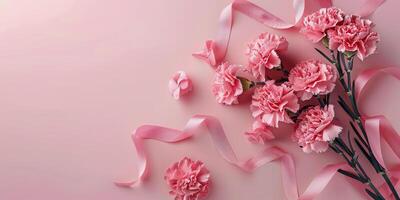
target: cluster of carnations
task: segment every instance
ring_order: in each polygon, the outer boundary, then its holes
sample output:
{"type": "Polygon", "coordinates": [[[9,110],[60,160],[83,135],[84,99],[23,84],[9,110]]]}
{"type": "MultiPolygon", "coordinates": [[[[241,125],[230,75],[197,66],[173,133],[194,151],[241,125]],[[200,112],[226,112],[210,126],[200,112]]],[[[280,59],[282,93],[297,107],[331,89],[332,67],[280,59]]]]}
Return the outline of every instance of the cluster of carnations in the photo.
{"type": "MultiPolygon", "coordinates": [[[[327,61],[309,60],[302,61],[290,67],[283,66],[282,62],[281,53],[287,50],[289,42],[283,37],[269,33],[262,33],[255,40],[248,44],[246,52],[248,60],[246,67],[225,62],[220,64],[217,68],[212,90],[217,102],[226,105],[238,104],[240,96],[247,92],[252,94],[250,109],[254,118],[253,128],[245,133],[250,142],[263,144],[274,138],[273,129],[278,128],[283,123],[295,124],[292,138],[301,148],[306,153],[316,152],[321,153],[330,149],[339,154],[354,171],[339,170],[340,173],[366,185],[365,191],[373,199],[385,199],[368,175],[359,161],[357,150],[352,147],[354,143],[374,168],[384,179],[391,190],[394,199],[399,200],[399,196],[386,172],[373,155],[357,105],[355,94],[355,84],[352,78],[353,61],[357,56],[361,61],[375,52],[379,36],[373,29],[372,21],[353,15],[347,15],[338,8],[331,7],[322,9],[305,17],[300,32],[314,43],[321,42],[325,50],[316,49],[327,61]],[[336,123],[334,106],[332,102],[338,102],[339,106],[349,115],[348,123],[350,127],[347,136],[347,140],[343,139],[341,134],[344,129],[336,123]],[[334,91],[337,82],[342,86],[344,93],[338,95],[338,100],[333,101],[330,94],[334,91]],[[325,55],[324,50],[330,53],[325,55]],[[350,132],[354,133],[351,137],[350,132]]],[[[173,193],[179,200],[183,193],[193,195],[192,191],[181,188],[189,188],[191,184],[199,191],[204,191],[197,186],[203,181],[193,176],[193,178],[185,178],[184,181],[167,178],[173,193]]],[[[181,73],[170,85],[171,92],[178,97],[180,92],[185,93],[191,89],[191,83],[188,83],[186,75],[181,73]],[[180,83],[183,87],[179,87],[180,83]]],[[[179,177],[179,171],[172,177],[179,177]]],[[[346,124],[343,119],[341,124],[346,124]]],[[[173,173],[169,170],[168,174],[173,173]]]]}
{"type": "MultiPolygon", "coordinates": [[[[245,133],[252,143],[264,143],[273,138],[272,128],[278,128],[281,123],[296,123],[296,129],[292,138],[301,146],[304,152],[325,152],[329,147],[329,142],[333,141],[341,133],[342,127],[334,124],[334,106],[328,102],[330,93],[335,89],[338,73],[333,65],[316,60],[307,60],[298,63],[289,70],[283,66],[279,54],[287,49],[288,43],[284,37],[269,33],[263,33],[248,45],[246,53],[248,60],[247,67],[224,63],[218,66],[212,90],[218,102],[227,105],[239,104],[238,98],[245,92],[254,88],[250,108],[255,121],[251,130],[245,133]],[[272,79],[269,75],[271,70],[281,71],[281,75],[272,79]],[[251,80],[241,77],[238,72],[251,74],[251,80]],[[313,97],[323,99],[320,104],[313,106],[313,97]]],[[[317,35],[315,30],[322,31],[320,40],[325,37],[325,32],[329,32],[335,28],[345,17],[339,9],[334,8],[322,9],[318,12],[305,18],[303,32],[313,36],[317,35]],[[316,23],[324,21],[325,25],[316,23]],[[327,27],[323,31],[321,27],[327,27]]]]}

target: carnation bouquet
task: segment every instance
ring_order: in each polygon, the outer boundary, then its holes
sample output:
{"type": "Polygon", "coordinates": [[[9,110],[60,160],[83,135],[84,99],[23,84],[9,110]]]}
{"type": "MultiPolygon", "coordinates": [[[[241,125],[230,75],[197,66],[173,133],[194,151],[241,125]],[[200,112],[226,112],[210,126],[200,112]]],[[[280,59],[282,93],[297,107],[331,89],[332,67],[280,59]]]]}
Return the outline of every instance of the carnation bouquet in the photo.
{"type": "Polygon", "coordinates": [[[279,53],[287,49],[288,43],[285,38],[269,33],[262,33],[253,41],[249,44],[246,53],[248,57],[248,64],[244,69],[224,62],[217,67],[215,81],[213,87],[213,92],[218,102],[227,105],[237,104],[239,95],[248,90],[254,89],[250,109],[255,120],[252,129],[246,133],[250,142],[263,144],[274,138],[272,128],[279,128],[280,123],[290,123],[294,125],[293,139],[305,153],[320,153],[331,150],[340,155],[345,160],[352,171],[339,169],[338,172],[367,186],[365,190],[372,199],[385,199],[369,176],[359,160],[359,156],[366,158],[376,171],[382,176],[393,195],[394,200],[400,198],[384,166],[377,159],[372,150],[357,103],[355,92],[355,82],[352,78],[353,62],[356,58],[363,60],[376,51],[379,34],[373,31],[373,23],[369,20],[356,15],[347,15],[338,8],[331,7],[322,9],[305,17],[300,32],[314,43],[322,43],[326,50],[315,49],[326,60],[312,59],[302,61],[290,68],[285,68],[282,64],[279,53]],[[349,117],[342,119],[335,118],[335,106],[336,102],[349,117]],[[337,99],[333,99],[330,94],[335,90],[337,83],[343,89],[339,91],[337,99]],[[272,70],[277,70],[282,72],[278,78],[270,78],[268,72],[272,70]],[[340,124],[348,124],[349,129],[346,134],[343,128],[340,124]],[[248,73],[248,76],[242,76],[237,72],[242,70],[242,74],[248,73]]]}
{"type": "MultiPolygon", "coordinates": [[[[340,173],[349,179],[360,184],[368,197],[375,200],[390,199],[400,200],[396,187],[398,179],[390,173],[382,158],[379,143],[371,130],[383,128],[390,132],[390,125],[372,125],[371,120],[364,116],[358,105],[360,94],[366,83],[365,77],[371,76],[371,71],[354,78],[353,71],[355,58],[363,61],[376,52],[379,36],[370,20],[357,15],[347,14],[335,7],[327,7],[305,16],[299,32],[313,43],[321,43],[320,48],[315,48],[317,56],[296,63],[291,66],[284,66],[282,60],[287,59],[281,54],[288,49],[288,41],[284,37],[268,32],[262,33],[246,46],[247,65],[243,66],[230,63],[223,59],[227,49],[216,48],[217,42],[207,40],[205,50],[193,55],[205,61],[215,69],[215,76],[211,91],[218,103],[228,106],[242,103],[240,97],[244,95],[251,96],[251,102],[249,106],[254,122],[245,135],[250,142],[256,144],[266,144],[275,138],[274,132],[284,124],[292,124],[293,130],[289,139],[297,144],[300,150],[306,153],[322,153],[328,151],[335,152],[345,164],[325,169],[340,173]],[[379,186],[379,181],[372,178],[371,172],[365,168],[373,168],[375,173],[382,177],[384,184],[379,186]],[[345,112],[345,117],[338,118],[335,112],[345,112]],[[368,162],[360,162],[363,158],[368,162]]],[[[210,171],[204,167],[204,163],[185,158],[168,169],[165,178],[170,186],[172,194],[178,199],[196,199],[206,196],[209,186],[210,171]]],[[[184,131],[175,133],[185,135],[167,139],[165,135],[152,138],[168,142],[175,142],[185,139],[193,128],[205,123],[208,127],[213,140],[219,141],[218,149],[227,161],[243,169],[252,170],[262,165],[253,158],[245,162],[238,161],[223,135],[222,129],[215,119],[198,116],[189,122],[184,131]]],[[[176,99],[192,90],[192,83],[184,72],[177,72],[169,84],[171,92],[176,99]]],[[[283,158],[290,175],[293,165],[291,158],[278,148],[267,149],[273,153],[274,157],[267,153],[261,154],[268,160],[283,158]]],[[[148,135],[134,137],[134,144],[138,145],[137,138],[148,139],[148,135]]],[[[241,1],[235,6],[234,2],[229,8],[241,9],[241,1]]],[[[313,199],[308,194],[295,199],[313,199]]],[[[133,184],[132,182],[118,184],[124,186],[133,184]]],[[[393,141],[399,141],[398,137],[392,135],[393,141]]],[[[397,143],[389,142],[392,148],[397,143]]],[[[224,11],[222,16],[228,15],[224,11]]]]}

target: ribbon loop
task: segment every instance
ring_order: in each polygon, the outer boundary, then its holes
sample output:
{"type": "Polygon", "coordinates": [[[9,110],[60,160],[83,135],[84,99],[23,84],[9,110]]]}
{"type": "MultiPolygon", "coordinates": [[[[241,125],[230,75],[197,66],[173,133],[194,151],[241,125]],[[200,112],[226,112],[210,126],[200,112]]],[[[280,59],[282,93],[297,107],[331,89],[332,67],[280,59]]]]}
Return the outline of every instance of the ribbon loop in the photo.
{"type": "MultiPolygon", "coordinates": [[[[381,115],[373,116],[369,116],[361,112],[363,121],[369,142],[370,142],[371,150],[373,154],[381,166],[382,166],[388,171],[390,178],[397,186],[400,182],[400,173],[399,167],[390,169],[386,164],[383,157],[381,143],[381,139],[384,139],[397,157],[400,158],[400,136],[393,127],[387,118],[381,115]]],[[[357,102],[360,102],[365,91],[366,87],[371,80],[375,77],[379,75],[384,74],[389,75],[394,77],[398,80],[400,80],[400,69],[396,67],[388,67],[386,68],[374,68],[368,69],[364,71],[356,78],[355,83],[355,91],[357,102]]],[[[394,197],[387,185],[383,184],[380,188],[384,197],[390,199],[394,197]]]]}
{"type": "MultiPolygon", "coordinates": [[[[219,25],[216,38],[215,40],[207,40],[203,51],[191,54],[195,57],[206,62],[206,63],[215,68],[218,65],[223,61],[226,55],[234,22],[233,12],[237,11],[251,18],[268,27],[275,29],[288,29],[297,25],[303,17],[305,9],[305,0],[293,0],[293,6],[295,14],[294,22],[291,23],[284,20],[251,2],[247,0],[234,0],[233,2],[224,8],[219,17],[219,25]]],[[[385,0],[367,0],[356,13],[361,16],[367,16],[372,14],[385,0]]],[[[321,7],[330,7],[333,5],[332,0],[318,0],[314,2],[319,3],[321,7]]],[[[310,0],[306,2],[312,2],[310,0]]]]}
{"type": "Polygon", "coordinates": [[[277,161],[280,165],[282,182],[285,194],[288,200],[311,200],[320,194],[340,168],[346,169],[346,165],[342,163],[325,166],[312,181],[303,195],[299,196],[296,174],[295,163],[291,155],[279,147],[275,146],[266,148],[254,156],[246,160],[242,161],[238,159],[233,149],[228,140],[221,124],[215,117],[203,115],[196,115],[190,118],[185,127],[182,131],[180,130],[151,125],[144,125],[136,129],[131,136],[137,153],[138,161],[138,176],[137,180],[118,182],[114,183],[121,187],[136,187],[140,182],[144,181],[149,174],[148,159],[143,143],[147,139],[157,140],[162,142],[171,143],[179,142],[188,139],[200,131],[203,126],[206,127],[208,133],[214,145],[221,156],[229,163],[247,172],[251,172],[266,164],[277,161]]]}
{"type": "MultiPolygon", "coordinates": [[[[385,140],[398,158],[400,158],[400,137],[396,131],[385,117],[381,115],[375,116],[368,116],[362,112],[362,116],[368,138],[370,142],[372,152],[380,164],[387,169],[386,165],[383,158],[381,147],[381,137],[385,140]]],[[[356,78],[355,83],[355,91],[357,102],[361,101],[363,93],[365,93],[365,89],[369,82],[375,77],[379,75],[384,74],[392,76],[399,80],[400,80],[400,69],[395,67],[388,67],[386,68],[374,68],[368,69],[364,71],[356,78]]]]}

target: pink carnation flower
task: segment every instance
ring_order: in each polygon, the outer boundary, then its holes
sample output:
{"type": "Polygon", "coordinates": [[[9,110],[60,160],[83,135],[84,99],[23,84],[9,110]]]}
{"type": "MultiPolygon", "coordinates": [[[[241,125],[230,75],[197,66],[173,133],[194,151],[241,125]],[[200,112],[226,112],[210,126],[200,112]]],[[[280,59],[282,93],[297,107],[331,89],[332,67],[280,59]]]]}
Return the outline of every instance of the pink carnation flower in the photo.
{"type": "Polygon", "coordinates": [[[259,121],[256,121],[253,123],[252,130],[246,132],[245,134],[250,142],[256,144],[264,144],[269,140],[271,140],[275,138],[275,137],[269,127],[267,126],[263,123],[259,121]]]}
{"type": "Polygon", "coordinates": [[[293,123],[290,117],[288,115],[286,111],[297,112],[299,108],[298,99],[294,92],[288,85],[289,84],[276,85],[273,80],[266,82],[264,86],[256,89],[252,97],[252,103],[250,107],[253,117],[267,124],[268,126],[277,127],[279,122],[293,123]]]}
{"type": "Polygon", "coordinates": [[[186,157],[178,162],[173,164],[170,168],[168,168],[164,177],[171,190],[170,193],[171,195],[175,195],[175,200],[196,200],[207,195],[210,183],[210,175],[207,169],[201,161],[193,161],[186,157]]]}
{"type": "Polygon", "coordinates": [[[291,69],[288,79],[292,86],[293,90],[297,92],[301,99],[302,100],[306,100],[310,99],[314,95],[324,95],[329,93],[333,91],[335,86],[336,81],[338,76],[335,68],[331,65],[323,63],[319,61],[313,60],[309,60],[298,63],[295,67],[291,69]]]}
{"type": "Polygon", "coordinates": [[[243,88],[241,82],[236,76],[236,74],[240,68],[239,66],[234,65],[230,65],[226,62],[217,67],[216,76],[212,87],[212,91],[216,98],[218,102],[224,104],[228,105],[237,104],[238,102],[238,96],[242,94],[243,92],[243,88]]]}
{"type": "Polygon", "coordinates": [[[342,132],[342,127],[333,124],[334,114],[334,105],[330,105],[323,108],[319,106],[312,107],[300,114],[299,119],[298,117],[299,122],[296,126],[295,132],[292,138],[297,142],[304,152],[309,153],[313,151],[316,152],[325,152],[329,147],[329,142],[335,139],[342,132]]]}
{"type": "Polygon", "coordinates": [[[366,57],[372,54],[376,51],[377,46],[376,45],[379,40],[379,36],[378,33],[372,31],[373,23],[369,20],[365,19],[361,19],[361,17],[352,15],[353,16],[346,16],[344,21],[342,25],[338,26],[331,30],[328,30],[329,44],[329,49],[336,49],[342,52],[357,52],[357,56],[362,60],[366,57]]]}
{"type": "Polygon", "coordinates": [[[169,81],[169,90],[172,95],[175,99],[179,99],[181,96],[186,94],[190,92],[193,88],[192,82],[184,71],[179,71],[175,73],[169,81]]]}
{"type": "Polygon", "coordinates": [[[283,37],[274,34],[266,33],[262,33],[255,40],[248,44],[248,47],[246,53],[248,56],[248,62],[249,60],[248,68],[256,79],[261,81],[265,81],[265,75],[266,69],[272,69],[281,65],[281,61],[278,55],[278,51],[286,51],[288,44],[287,40],[283,37]]]}
{"type": "Polygon", "coordinates": [[[305,17],[303,21],[303,26],[300,32],[302,33],[309,39],[313,42],[316,43],[326,36],[326,30],[327,30],[336,26],[339,22],[343,21],[344,17],[344,14],[340,9],[333,7],[329,8],[322,8],[318,11],[311,14],[305,17]]]}

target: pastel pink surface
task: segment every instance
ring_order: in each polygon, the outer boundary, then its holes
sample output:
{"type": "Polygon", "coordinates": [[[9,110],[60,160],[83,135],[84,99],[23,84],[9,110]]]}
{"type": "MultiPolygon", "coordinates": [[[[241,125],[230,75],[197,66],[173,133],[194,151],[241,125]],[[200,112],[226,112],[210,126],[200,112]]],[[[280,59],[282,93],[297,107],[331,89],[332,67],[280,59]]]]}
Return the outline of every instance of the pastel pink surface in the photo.
{"type": "MultiPolygon", "coordinates": [[[[206,135],[199,135],[188,141],[173,145],[150,141],[145,144],[149,153],[152,175],[142,186],[132,190],[116,187],[111,183],[115,180],[133,177],[136,172],[136,159],[130,139],[131,130],[144,123],[153,123],[181,129],[189,117],[195,114],[210,114],[219,118],[223,124],[231,143],[240,157],[248,157],[260,149],[249,143],[243,134],[252,125],[252,117],[247,104],[231,107],[219,105],[210,91],[214,75],[211,68],[192,57],[191,53],[200,50],[205,39],[214,37],[219,13],[231,1],[189,1],[181,0],[167,1],[159,0],[149,1],[127,0],[116,1],[94,0],[36,0],[5,0],[0,3],[0,113],[1,152],[0,165],[0,199],[59,199],[63,200],[110,199],[170,199],[163,175],[168,166],[185,156],[205,162],[213,177],[213,185],[208,200],[231,199],[284,199],[283,189],[280,183],[279,165],[270,164],[251,174],[246,174],[223,161],[206,135]],[[191,76],[195,90],[177,102],[169,94],[167,85],[171,74],[178,70],[184,70],[191,76]]],[[[295,31],[278,31],[272,30],[242,15],[237,14],[227,59],[242,65],[247,61],[244,52],[246,44],[262,32],[269,31],[285,36],[289,42],[289,48],[283,57],[287,66],[301,60],[318,57],[309,41],[295,31]]],[[[372,16],[382,40],[378,45],[378,53],[369,57],[363,64],[357,63],[358,71],[364,66],[374,67],[400,64],[400,53],[399,27],[395,26],[400,2],[389,0],[372,16]]],[[[368,114],[385,114],[398,131],[400,124],[395,123],[399,117],[400,108],[395,106],[400,96],[397,89],[400,84],[392,78],[380,78],[368,88],[375,94],[367,94],[363,106],[368,114]]],[[[300,192],[304,191],[314,175],[326,164],[339,161],[334,153],[305,155],[289,138],[290,127],[283,128],[274,143],[284,147],[295,156],[300,192]]],[[[336,177],[318,199],[363,199],[342,177],[336,177]]],[[[282,17],[291,21],[291,1],[255,1],[268,10],[281,16],[281,10],[289,10],[282,17]]],[[[347,5],[344,0],[337,1],[345,12],[355,9],[357,5],[347,5]]]]}

